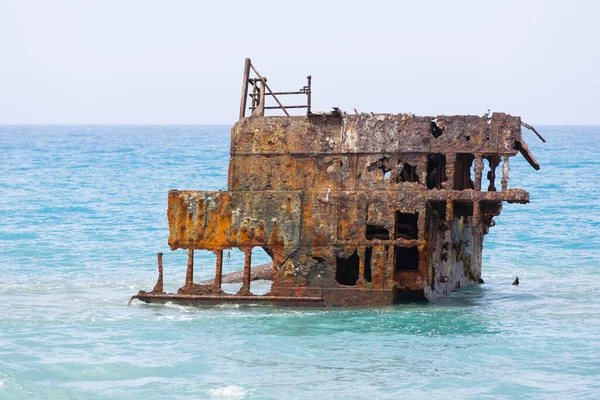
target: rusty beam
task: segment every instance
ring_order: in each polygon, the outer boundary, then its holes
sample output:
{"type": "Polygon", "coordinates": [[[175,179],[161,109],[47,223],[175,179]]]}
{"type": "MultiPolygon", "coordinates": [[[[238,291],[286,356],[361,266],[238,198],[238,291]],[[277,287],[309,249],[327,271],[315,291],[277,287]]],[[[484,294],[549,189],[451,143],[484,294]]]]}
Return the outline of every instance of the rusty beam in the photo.
{"type": "MultiPolygon", "coordinates": [[[[295,109],[306,108],[309,106],[301,105],[298,105],[294,106],[285,106],[285,108],[290,109],[295,109]]],[[[281,109],[281,107],[277,106],[265,106],[264,109],[281,109]]],[[[250,109],[253,109],[251,106],[250,109]]]]}
{"type": "Polygon", "coordinates": [[[251,274],[251,263],[252,249],[247,249],[243,249],[245,254],[244,271],[242,286],[237,294],[240,295],[247,296],[251,294],[250,292],[251,274]]]}
{"type": "Polygon", "coordinates": [[[162,258],[163,254],[164,253],[161,252],[157,253],[158,269],[158,277],[157,282],[152,291],[154,293],[162,293],[164,292],[163,283],[163,263],[162,258]]]}
{"type": "Polygon", "coordinates": [[[516,141],[515,143],[515,147],[523,156],[527,161],[535,170],[539,170],[540,166],[533,155],[530,152],[526,143],[520,141],[516,141]]]}
{"type": "Polygon", "coordinates": [[[191,287],[193,283],[194,265],[194,250],[189,248],[188,253],[188,258],[186,274],[186,279],[185,286],[187,287],[191,287]]]}
{"type": "Polygon", "coordinates": [[[533,131],[538,137],[541,141],[545,143],[546,141],[537,131],[534,127],[522,121],[521,120],[521,125],[526,128],[533,131]]]}
{"type": "Polygon", "coordinates": [[[239,119],[245,117],[246,104],[248,96],[248,82],[250,71],[251,66],[251,62],[250,58],[246,58],[244,68],[244,72],[242,86],[242,90],[239,119]]]}
{"type": "Polygon", "coordinates": [[[223,254],[223,250],[221,249],[217,249],[219,250],[214,251],[216,255],[216,269],[214,283],[215,288],[219,291],[221,290],[222,284],[222,277],[223,254]]]}

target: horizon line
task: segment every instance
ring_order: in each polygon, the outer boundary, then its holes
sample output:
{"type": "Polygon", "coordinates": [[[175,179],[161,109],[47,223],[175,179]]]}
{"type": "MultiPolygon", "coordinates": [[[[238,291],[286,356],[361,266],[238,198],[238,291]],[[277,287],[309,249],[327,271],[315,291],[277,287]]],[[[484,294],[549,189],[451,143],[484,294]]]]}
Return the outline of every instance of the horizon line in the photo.
{"type": "MultiPolygon", "coordinates": [[[[156,123],[79,123],[72,123],[68,122],[64,123],[7,123],[0,122],[0,126],[232,126],[240,120],[230,123],[156,123]]],[[[529,125],[542,126],[554,126],[577,127],[591,127],[600,126],[600,123],[592,123],[588,124],[582,123],[533,123],[529,125]]]]}

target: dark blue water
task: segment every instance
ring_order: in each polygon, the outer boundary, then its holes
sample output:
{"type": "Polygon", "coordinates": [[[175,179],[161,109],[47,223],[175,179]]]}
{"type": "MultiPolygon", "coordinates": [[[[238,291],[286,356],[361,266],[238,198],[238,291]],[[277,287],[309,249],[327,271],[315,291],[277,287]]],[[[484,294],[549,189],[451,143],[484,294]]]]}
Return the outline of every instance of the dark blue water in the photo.
{"type": "MultiPolygon", "coordinates": [[[[156,279],[156,251],[164,252],[166,290],[176,290],[185,278],[186,253],[168,250],[166,207],[168,189],[225,189],[229,151],[228,126],[0,126],[0,399],[43,398],[53,399],[108,398],[148,399],[239,398],[600,398],[600,127],[538,127],[549,141],[542,145],[533,134],[523,133],[543,169],[536,172],[519,156],[511,160],[511,187],[521,187],[531,191],[531,205],[506,205],[485,240],[483,275],[486,285],[470,288],[430,304],[413,304],[377,309],[295,309],[229,306],[201,308],[139,304],[126,307],[128,297],[141,289],[151,289],[156,279]],[[519,287],[510,285],[516,275],[522,280],[519,287]]],[[[210,278],[214,272],[214,259],[199,252],[196,261],[197,279],[210,278]]],[[[240,256],[232,253],[231,271],[241,264],[240,256]]]]}

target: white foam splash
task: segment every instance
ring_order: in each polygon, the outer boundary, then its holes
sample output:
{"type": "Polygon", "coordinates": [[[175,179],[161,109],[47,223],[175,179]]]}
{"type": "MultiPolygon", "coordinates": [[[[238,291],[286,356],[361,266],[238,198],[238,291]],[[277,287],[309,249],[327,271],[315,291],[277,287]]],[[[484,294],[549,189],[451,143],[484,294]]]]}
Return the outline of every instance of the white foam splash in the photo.
{"type": "Polygon", "coordinates": [[[236,385],[228,385],[230,386],[221,387],[209,390],[208,393],[212,398],[237,399],[241,399],[245,397],[248,393],[244,388],[236,385]]]}

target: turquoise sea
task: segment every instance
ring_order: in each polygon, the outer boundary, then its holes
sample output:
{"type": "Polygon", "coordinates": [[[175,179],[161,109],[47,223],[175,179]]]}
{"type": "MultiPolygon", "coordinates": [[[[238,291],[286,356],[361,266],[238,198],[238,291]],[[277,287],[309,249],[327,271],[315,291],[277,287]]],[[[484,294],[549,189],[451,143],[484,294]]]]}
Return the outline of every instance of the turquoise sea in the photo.
{"type": "MultiPolygon", "coordinates": [[[[506,204],[484,243],[483,285],[466,289],[432,303],[411,303],[385,308],[363,309],[302,309],[227,306],[202,308],[165,305],[125,304],[140,289],[150,290],[156,282],[156,252],[164,251],[165,289],[174,290],[185,280],[186,252],[168,250],[166,208],[168,189],[225,189],[229,152],[229,126],[0,126],[0,399],[239,399],[404,398],[408,399],[471,398],[600,398],[600,127],[537,126],[548,142],[543,144],[527,130],[523,135],[543,169],[535,172],[520,155],[511,160],[511,186],[531,191],[530,205],[506,204]],[[510,285],[516,275],[521,279],[521,286],[510,285]]],[[[215,259],[197,252],[196,280],[213,277],[215,259]]],[[[242,259],[233,252],[227,270],[237,269],[242,259]]]]}

